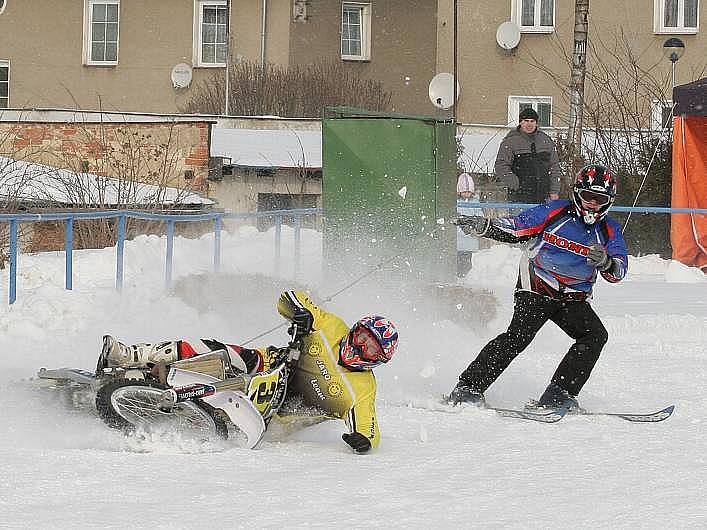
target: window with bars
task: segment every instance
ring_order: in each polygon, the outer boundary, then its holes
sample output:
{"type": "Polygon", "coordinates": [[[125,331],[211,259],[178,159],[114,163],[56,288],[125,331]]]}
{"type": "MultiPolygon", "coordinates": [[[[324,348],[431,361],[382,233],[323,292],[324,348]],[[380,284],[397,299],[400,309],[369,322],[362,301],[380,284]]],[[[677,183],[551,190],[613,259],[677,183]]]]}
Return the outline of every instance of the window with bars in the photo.
{"type": "Polygon", "coordinates": [[[699,0],[654,0],[654,29],[656,33],[696,33],[699,28],[699,0]]]}
{"type": "Polygon", "coordinates": [[[512,0],[512,9],[511,20],[515,22],[520,28],[521,32],[549,33],[554,31],[555,13],[555,0],[512,0]]]}
{"type": "Polygon", "coordinates": [[[351,60],[370,60],[370,33],[371,18],[370,16],[371,8],[370,4],[343,2],[342,5],[341,40],[341,53],[342,59],[351,60]]]}
{"type": "Polygon", "coordinates": [[[9,61],[5,60],[0,60],[0,108],[9,108],[9,78],[10,68],[9,61]]]}
{"type": "Polygon", "coordinates": [[[88,0],[86,7],[85,27],[86,45],[85,50],[86,64],[95,65],[114,65],[118,63],[119,21],[119,0],[88,0]]]}
{"type": "Polygon", "coordinates": [[[536,111],[539,117],[538,122],[538,126],[543,127],[548,127],[552,126],[552,98],[548,96],[509,96],[508,103],[508,124],[518,125],[518,117],[521,111],[527,108],[531,108],[536,111]]]}
{"type": "Polygon", "coordinates": [[[225,66],[227,58],[228,20],[228,7],[225,0],[198,0],[196,6],[195,26],[196,62],[198,66],[208,66],[221,67],[225,66]]]}

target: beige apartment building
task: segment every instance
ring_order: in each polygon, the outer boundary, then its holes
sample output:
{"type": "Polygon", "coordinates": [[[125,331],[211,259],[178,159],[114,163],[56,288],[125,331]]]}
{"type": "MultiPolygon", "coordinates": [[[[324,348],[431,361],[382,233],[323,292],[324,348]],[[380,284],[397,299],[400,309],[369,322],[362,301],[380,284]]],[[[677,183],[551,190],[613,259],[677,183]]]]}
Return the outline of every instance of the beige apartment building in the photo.
{"type": "MultiPolygon", "coordinates": [[[[514,121],[520,107],[531,105],[539,111],[542,125],[560,127],[567,124],[568,104],[566,93],[573,44],[574,0],[457,0],[455,40],[453,0],[42,0],[0,0],[0,108],[74,108],[175,114],[200,82],[216,72],[223,75],[227,58],[284,65],[305,64],[324,58],[336,60],[367,78],[379,80],[392,95],[393,111],[428,115],[448,115],[450,111],[435,108],[428,97],[428,84],[438,72],[452,72],[455,43],[460,94],[456,110],[458,122],[504,126],[514,121]],[[497,43],[497,27],[511,20],[520,31],[517,45],[506,50],[497,43]]],[[[623,53],[632,56],[631,63],[651,88],[645,90],[646,120],[658,121],[671,93],[671,62],[664,57],[663,44],[670,36],[683,40],[686,53],[675,65],[675,82],[680,83],[703,77],[707,61],[707,40],[700,26],[707,14],[704,0],[593,0],[590,7],[589,40],[588,71],[601,70],[623,53]]],[[[634,83],[635,77],[626,76],[626,84],[634,83]]]]}

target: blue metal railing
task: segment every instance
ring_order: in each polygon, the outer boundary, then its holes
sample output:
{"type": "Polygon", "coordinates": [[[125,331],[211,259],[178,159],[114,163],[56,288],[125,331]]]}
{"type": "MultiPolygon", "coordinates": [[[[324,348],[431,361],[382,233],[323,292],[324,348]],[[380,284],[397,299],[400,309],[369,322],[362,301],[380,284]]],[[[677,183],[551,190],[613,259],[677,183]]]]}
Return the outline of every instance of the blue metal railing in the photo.
{"type": "Polygon", "coordinates": [[[302,217],[309,215],[320,214],[322,210],[311,208],[248,213],[235,213],[219,212],[200,214],[186,214],[180,215],[158,214],[129,210],[113,210],[89,212],[72,212],[37,214],[0,214],[0,222],[9,221],[9,280],[8,296],[9,304],[16,302],[18,237],[18,222],[65,221],[65,288],[70,291],[73,287],[73,226],[76,219],[88,220],[117,218],[116,265],[116,289],[121,290],[123,285],[124,267],[124,246],[126,235],[126,218],[146,220],[162,221],[167,223],[166,237],[165,284],[168,289],[172,281],[172,274],[175,226],[177,222],[214,221],[214,247],[213,262],[214,272],[219,272],[221,257],[221,232],[224,219],[274,218],[275,226],[275,237],[276,275],[279,269],[281,250],[282,225],[285,217],[294,218],[294,275],[299,275],[300,265],[302,217]]]}
{"type": "MultiPolygon", "coordinates": [[[[116,265],[116,289],[121,290],[123,285],[124,269],[124,246],[126,235],[126,218],[167,222],[166,237],[167,241],[165,263],[165,285],[169,288],[172,281],[172,273],[175,223],[180,222],[214,221],[214,243],[213,264],[214,272],[219,272],[221,257],[221,232],[224,219],[274,218],[275,226],[275,274],[279,274],[279,265],[281,254],[282,223],[285,217],[294,217],[294,274],[296,278],[300,271],[301,237],[302,218],[307,215],[317,215],[323,213],[318,209],[311,208],[250,213],[232,213],[222,212],[178,215],[158,214],[129,210],[113,210],[89,212],[75,212],[36,214],[0,214],[0,222],[9,222],[9,283],[8,296],[9,304],[16,302],[18,237],[18,222],[65,221],[65,288],[70,291],[73,287],[73,222],[78,219],[100,219],[117,218],[116,265]]],[[[643,213],[680,213],[707,214],[707,209],[703,208],[631,207],[613,206],[611,211],[643,213]]],[[[458,207],[491,209],[495,208],[514,209],[524,209],[536,205],[521,203],[473,203],[459,200],[458,207]]]]}

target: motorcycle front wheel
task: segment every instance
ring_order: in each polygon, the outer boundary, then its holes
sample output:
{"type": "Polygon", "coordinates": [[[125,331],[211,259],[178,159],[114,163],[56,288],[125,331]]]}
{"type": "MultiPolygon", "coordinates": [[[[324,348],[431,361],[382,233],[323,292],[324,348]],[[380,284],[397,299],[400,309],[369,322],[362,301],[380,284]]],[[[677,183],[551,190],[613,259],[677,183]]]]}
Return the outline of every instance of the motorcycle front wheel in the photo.
{"type": "Polygon", "coordinates": [[[96,406],[99,417],[110,427],[128,432],[138,429],[147,432],[172,433],[204,439],[228,438],[228,430],[226,425],[211,406],[199,400],[187,401],[178,404],[170,411],[161,410],[159,405],[163,392],[167,386],[154,381],[119,379],[102,386],[98,391],[96,397],[96,406]]]}

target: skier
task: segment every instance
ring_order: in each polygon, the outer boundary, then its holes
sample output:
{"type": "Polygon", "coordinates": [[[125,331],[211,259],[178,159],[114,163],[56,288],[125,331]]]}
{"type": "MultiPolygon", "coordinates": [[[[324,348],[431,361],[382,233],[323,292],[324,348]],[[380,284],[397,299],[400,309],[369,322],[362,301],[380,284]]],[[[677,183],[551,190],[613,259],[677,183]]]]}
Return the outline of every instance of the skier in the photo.
{"type": "MultiPolygon", "coordinates": [[[[317,307],[303,292],[287,291],[281,294],[277,304],[277,311],[293,324],[295,332],[294,343],[298,345],[300,356],[288,385],[288,399],[299,395],[304,405],[313,406],[327,414],[344,419],[349,431],[341,436],[356,453],[364,453],[379,444],[380,436],[375,408],[376,382],[371,368],[390,361],[397,347],[398,333],[392,322],[382,316],[370,315],[362,318],[350,329],[342,319],[317,307]]],[[[224,348],[229,354],[233,367],[249,374],[268,370],[278,350],[274,347],[251,349],[224,343],[211,339],[202,339],[203,346],[195,345],[183,340],[162,342],[155,344],[136,344],[128,346],[106,334],[99,366],[131,368],[143,368],[163,361],[168,363],[224,348]]]]}
{"type": "Polygon", "coordinates": [[[531,241],[522,258],[514,298],[514,313],[508,329],[487,344],[461,375],[448,399],[453,405],[465,402],[484,406],[484,393],[518,355],[526,349],[542,326],[550,319],[575,341],[559,364],[548,386],[536,404],[541,407],[575,409],[579,407],[576,397],[586,382],[608,338],[607,331],[589,303],[598,272],[608,281],[614,283],[624,278],[628,264],[627,252],[621,229],[617,221],[606,215],[616,196],[616,178],[610,170],[600,165],[587,165],[577,173],[571,200],[555,200],[526,210],[515,216],[489,219],[480,216],[460,217],[456,222],[468,233],[510,243],[531,241]]]}

